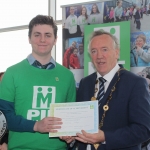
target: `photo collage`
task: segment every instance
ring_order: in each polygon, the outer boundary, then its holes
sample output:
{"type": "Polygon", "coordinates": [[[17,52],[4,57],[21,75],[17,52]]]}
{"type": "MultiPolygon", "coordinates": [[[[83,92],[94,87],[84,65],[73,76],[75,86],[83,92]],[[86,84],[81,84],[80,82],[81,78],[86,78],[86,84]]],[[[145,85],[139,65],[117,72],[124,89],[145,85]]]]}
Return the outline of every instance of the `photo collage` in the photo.
{"type": "Polygon", "coordinates": [[[99,24],[128,21],[130,22],[130,61],[130,71],[138,75],[146,78],[150,86],[150,20],[150,0],[112,0],[114,1],[94,2],[90,2],[79,4],[74,4],[67,6],[63,7],[63,30],[63,65],[72,71],[75,77],[76,83],[76,87],[78,88],[80,80],[84,77],[84,27],[88,25],[99,24]]]}

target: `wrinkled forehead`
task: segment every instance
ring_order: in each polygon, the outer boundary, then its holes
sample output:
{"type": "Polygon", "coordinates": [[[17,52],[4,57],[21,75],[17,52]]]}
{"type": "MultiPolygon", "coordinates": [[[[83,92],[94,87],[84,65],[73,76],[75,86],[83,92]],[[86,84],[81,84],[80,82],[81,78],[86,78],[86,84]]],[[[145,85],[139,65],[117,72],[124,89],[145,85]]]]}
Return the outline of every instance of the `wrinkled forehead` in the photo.
{"type": "Polygon", "coordinates": [[[116,47],[118,46],[116,44],[114,39],[113,41],[113,37],[112,39],[109,35],[106,34],[102,34],[104,35],[99,35],[92,38],[89,43],[88,47],[89,51],[93,48],[97,46],[97,47],[101,48],[99,47],[107,47],[111,48],[112,46],[112,49],[117,49],[120,50],[116,47]]]}
{"type": "Polygon", "coordinates": [[[101,34],[103,35],[98,35],[92,38],[90,41],[91,44],[96,43],[100,45],[106,45],[112,43],[114,43],[114,41],[110,36],[106,34],[101,34]]]}

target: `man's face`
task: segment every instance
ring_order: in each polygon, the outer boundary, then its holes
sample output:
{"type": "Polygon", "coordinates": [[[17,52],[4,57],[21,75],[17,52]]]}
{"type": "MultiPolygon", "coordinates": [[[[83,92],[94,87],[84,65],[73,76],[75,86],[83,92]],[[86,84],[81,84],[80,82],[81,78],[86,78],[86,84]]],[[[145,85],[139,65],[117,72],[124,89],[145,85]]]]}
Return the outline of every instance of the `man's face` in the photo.
{"type": "Polygon", "coordinates": [[[82,54],[83,54],[83,45],[79,45],[79,53],[82,54]]]}
{"type": "Polygon", "coordinates": [[[97,36],[92,39],[90,46],[90,53],[92,61],[97,71],[103,76],[110,72],[115,66],[117,62],[117,60],[119,57],[119,50],[115,49],[114,46],[114,42],[110,36],[105,34],[103,35],[97,36]]]}
{"type": "Polygon", "coordinates": [[[74,15],[74,10],[75,12],[74,7],[70,7],[70,14],[73,15],[74,15]]]}
{"type": "Polygon", "coordinates": [[[49,54],[51,54],[52,47],[56,44],[56,40],[54,34],[53,28],[49,25],[37,25],[35,26],[34,26],[32,31],[31,36],[29,39],[29,43],[31,44],[32,48],[32,54],[40,56],[45,56],[49,54]]]}
{"type": "Polygon", "coordinates": [[[121,0],[118,6],[120,6],[121,8],[122,4],[122,2],[121,0]]]}

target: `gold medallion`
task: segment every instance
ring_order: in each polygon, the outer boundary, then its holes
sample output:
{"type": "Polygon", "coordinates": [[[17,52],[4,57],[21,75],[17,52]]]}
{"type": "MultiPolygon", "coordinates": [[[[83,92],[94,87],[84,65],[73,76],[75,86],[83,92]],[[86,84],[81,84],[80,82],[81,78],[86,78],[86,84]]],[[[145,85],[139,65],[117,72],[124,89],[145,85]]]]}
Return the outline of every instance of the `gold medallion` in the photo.
{"type": "Polygon", "coordinates": [[[108,105],[104,105],[103,108],[104,111],[106,111],[110,108],[109,107],[108,105]]]}
{"type": "Polygon", "coordinates": [[[113,86],[111,90],[113,93],[115,90],[115,86],[113,86]]]}

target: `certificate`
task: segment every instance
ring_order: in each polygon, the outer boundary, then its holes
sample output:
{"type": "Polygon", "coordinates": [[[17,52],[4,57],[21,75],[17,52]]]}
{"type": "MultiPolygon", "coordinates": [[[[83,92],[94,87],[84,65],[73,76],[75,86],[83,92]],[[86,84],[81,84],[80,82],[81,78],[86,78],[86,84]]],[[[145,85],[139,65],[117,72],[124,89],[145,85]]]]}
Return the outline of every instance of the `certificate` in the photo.
{"type": "Polygon", "coordinates": [[[85,102],[79,102],[61,103],[51,103],[50,106],[50,116],[53,117],[58,117],[62,119],[62,122],[61,129],[57,129],[58,132],[54,133],[49,132],[49,137],[69,136],[76,136],[76,133],[81,133],[81,130],[84,130],[89,133],[98,133],[99,124],[98,107],[98,101],[87,101],[85,102]]]}

